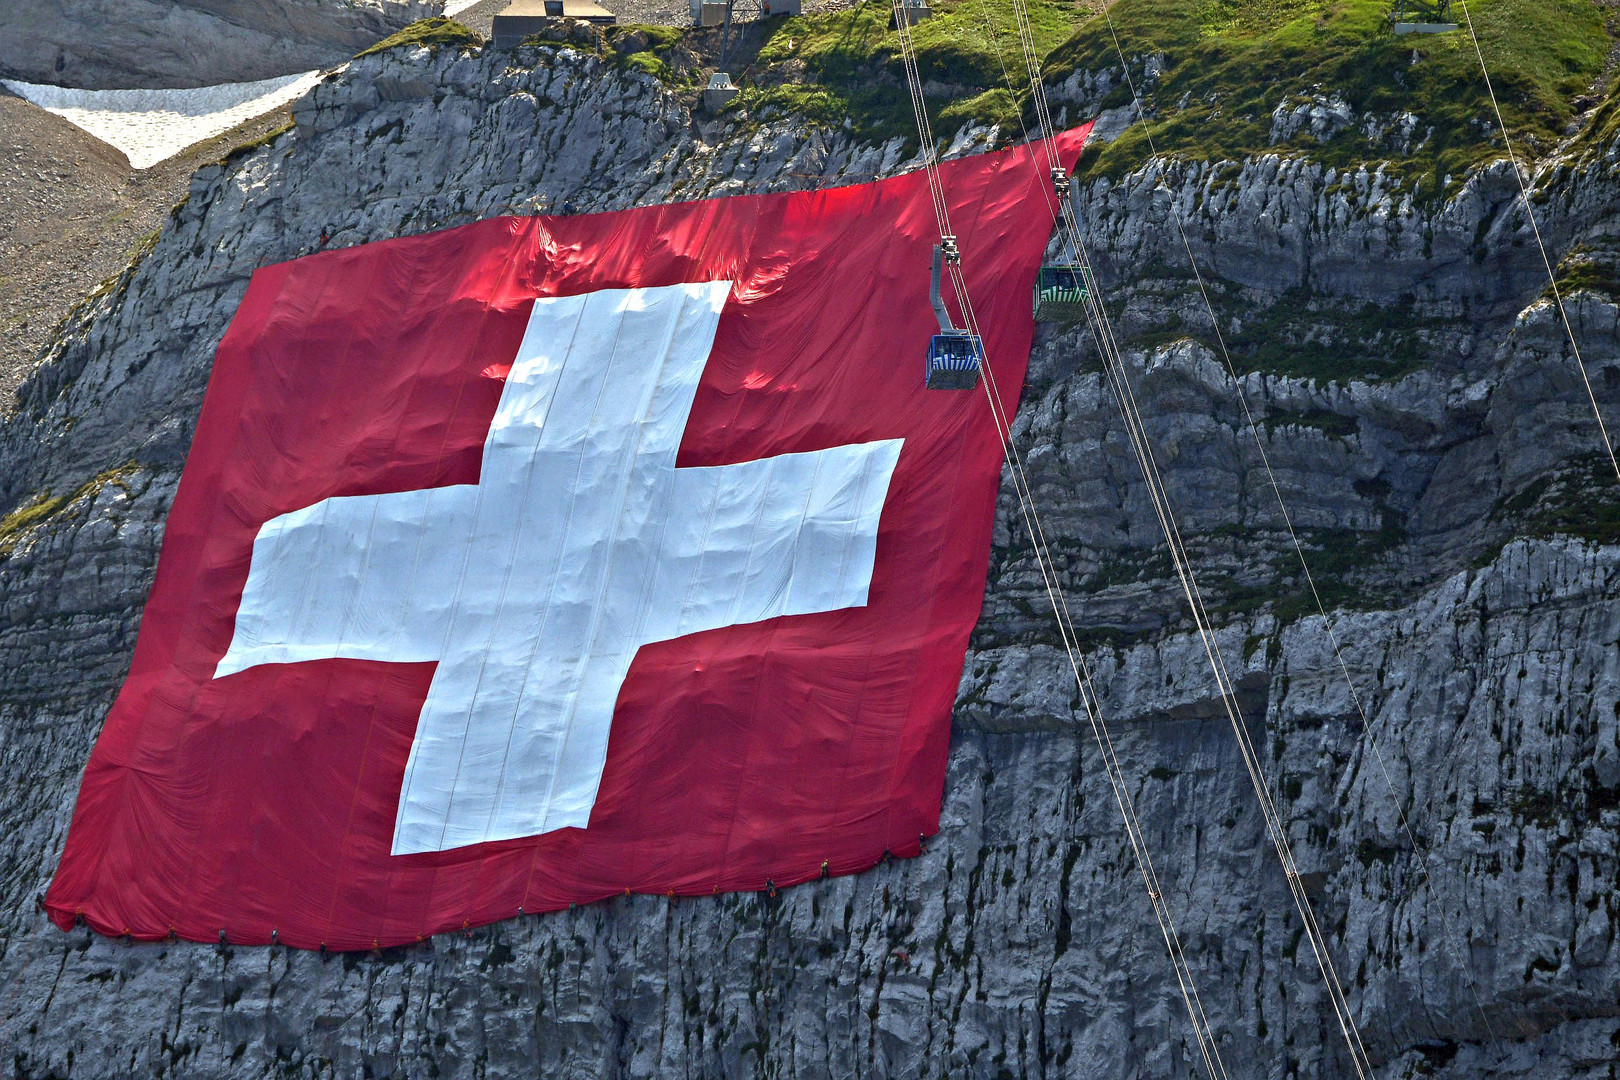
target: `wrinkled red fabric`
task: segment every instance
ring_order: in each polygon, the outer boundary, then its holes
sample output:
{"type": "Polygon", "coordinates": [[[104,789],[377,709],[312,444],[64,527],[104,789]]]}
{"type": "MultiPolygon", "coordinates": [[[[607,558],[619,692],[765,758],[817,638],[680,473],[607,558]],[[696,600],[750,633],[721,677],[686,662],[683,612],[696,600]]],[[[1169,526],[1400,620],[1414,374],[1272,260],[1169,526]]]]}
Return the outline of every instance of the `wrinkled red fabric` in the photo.
{"type": "MultiPolygon", "coordinates": [[[[969,636],[981,609],[1002,451],[984,392],[925,391],[923,355],[935,323],[926,295],[936,226],[924,175],[806,193],[720,199],[586,216],[493,219],[465,227],[323,253],[259,270],[220,346],[128,676],[91,755],[47,910],[63,928],[81,918],[102,934],[300,946],[363,950],[626,892],[694,894],[784,886],[916,854],[938,821],[953,702],[969,636]],[[727,628],[642,647],[618,698],[604,775],[588,827],[428,854],[389,855],[402,775],[433,665],[341,660],[262,666],[216,681],[212,671],[229,644],[257,530],[269,519],[328,497],[477,482],[482,444],[535,296],[735,279],[681,446],[679,466],[713,465],[894,437],[906,440],[882,516],[868,606],[727,628]]],[[[1051,230],[1048,178],[1027,147],[948,162],[941,170],[990,364],[1009,412],[1016,406],[1032,337],[1032,283],[1051,230]]],[[[1062,160],[1076,159],[1090,125],[1060,136],[1062,160]]]]}

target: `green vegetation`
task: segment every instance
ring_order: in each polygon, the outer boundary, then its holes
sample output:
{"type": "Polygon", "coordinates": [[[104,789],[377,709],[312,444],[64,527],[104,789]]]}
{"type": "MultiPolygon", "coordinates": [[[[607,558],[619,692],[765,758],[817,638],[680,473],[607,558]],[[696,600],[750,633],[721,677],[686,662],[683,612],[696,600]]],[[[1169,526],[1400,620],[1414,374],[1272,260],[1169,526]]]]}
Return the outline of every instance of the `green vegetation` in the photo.
{"type": "MultiPolygon", "coordinates": [[[[1237,159],[1273,149],[1344,167],[1386,160],[1394,177],[1424,197],[1441,197],[1474,167],[1504,150],[1469,34],[1395,37],[1388,23],[1390,0],[1115,0],[1108,13],[1151,118],[1085,159],[1088,174],[1118,176],[1142,163],[1150,139],[1160,152],[1198,160],[1237,159]],[[1345,102],[1354,118],[1323,142],[1305,125],[1275,147],[1271,141],[1274,110],[1313,105],[1318,100],[1345,102]]],[[[753,24],[730,68],[743,92],[730,107],[757,120],[788,114],[842,129],[873,143],[898,136],[915,143],[915,128],[889,2],[865,0],[849,9],[753,24]]],[[[1471,0],[1468,4],[1512,137],[1528,154],[1549,149],[1575,116],[1575,102],[1601,73],[1611,43],[1599,0],[1471,0]]],[[[1000,124],[1009,136],[1033,121],[1011,0],[936,0],[933,17],[912,29],[931,122],[942,139],[970,121],[1000,124]]],[[[1099,0],[1027,0],[1031,29],[1048,88],[1078,71],[1117,73],[1104,108],[1128,104],[1109,20],[1098,15],[1099,0]]],[[[695,93],[718,32],[661,26],[575,27],[615,64],[695,93]]],[[[404,45],[478,45],[478,34],[449,18],[416,21],[360,56],[404,45]]],[[[1619,89],[1596,111],[1583,138],[1599,141],[1620,132],[1619,89]]]]}
{"type": "Polygon", "coordinates": [[[1330,438],[1347,438],[1356,435],[1359,430],[1359,422],[1356,417],[1326,410],[1313,408],[1299,411],[1274,410],[1260,420],[1266,428],[1304,427],[1321,431],[1330,438]]]}
{"type": "Polygon", "coordinates": [[[295,125],[290,116],[286,121],[267,130],[258,136],[232,147],[219,162],[222,166],[228,166],[234,162],[269,144],[282,135],[292,131],[295,125]]]}
{"type": "MultiPolygon", "coordinates": [[[[128,262],[124,268],[104,279],[88,294],[74,302],[60,321],[56,333],[60,333],[62,327],[83,316],[93,305],[110,295],[120,294],[130,281],[134,271],[155,248],[162,231],[160,226],[136,240],[127,252],[128,262]]],[[[183,202],[175,207],[171,214],[178,212],[183,202]]]]}
{"type": "MultiPolygon", "coordinates": [[[[898,136],[916,144],[915,126],[889,2],[866,0],[855,8],[772,21],[761,46],[739,81],[744,90],[731,108],[745,108],[760,119],[776,114],[795,114],[836,127],[848,121],[857,136],[877,143],[898,136]]],[[[929,86],[928,111],[939,137],[946,137],[969,121],[1000,123],[1015,130],[1027,97],[1027,83],[1011,0],[936,0],[933,17],[913,28],[920,77],[929,86]]],[[[1068,38],[1087,11],[1065,0],[1027,0],[1037,53],[1044,57],[1068,38]]]]}
{"type": "Polygon", "coordinates": [[[1620,132],[1620,80],[1613,80],[1604,99],[1588,120],[1577,140],[1577,145],[1590,149],[1607,147],[1620,132]]]}
{"type": "Polygon", "coordinates": [[[1571,536],[1601,544],[1620,544],[1620,492],[1617,488],[1611,463],[1606,455],[1593,454],[1578,461],[1551,477],[1534,481],[1518,494],[1503,500],[1496,511],[1514,523],[1518,534],[1532,537],[1571,536]]]}
{"type": "Polygon", "coordinates": [[[1363,378],[1394,379],[1420,368],[1429,357],[1428,322],[1416,314],[1413,297],[1388,306],[1369,303],[1353,307],[1336,298],[1317,298],[1299,289],[1281,296],[1276,304],[1244,322],[1240,331],[1228,335],[1226,344],[1239,371],[1255,370],[1327,382],[1363,378]]]}
{"type": "MultiPolygon", "coordinates": [[[[1350,304],[1339,298],[1315,296],[1303,289],[1290,290],[1270,305],[1257,308],[1243,300],[1242,290],[1230,283],[1207,277],[1211,302],[1223,327],[1239,326],[1226,332],[1225,342],[1233,365],[1240,374],[1254,371],[1329,382],[1399,378],[1425,365],[1449,323],[1418,314],[1415,299],[1409,296],[1394,304],[1350,304]]],[[[1130,343],[1136,348],[1154,348],[1184,340],[1196,341],[1219,357],[1220,352],[1207,319],[1188,323],[1174,316],[1160,328],[1134,337],[1130,343]]],[[[1291,421],[1319,428],[1335,436],[1354,434],[1354,426],[1322,416],[1279,416],[1265,421],[1273,426],[1291,421]]],[[[1186,272],[1151,266],[1143,274],[1185,277],[1186,272]]]]}
{"type": "Polygon", "coordinates": [[[0,554],[8,554],[22,533],[33,526],[51,517],[67,503],[67,498],[63,496],[52,497],[48,491],[39,491],[32,499],[0,518],[0,554]]]}
{"type": "Polygon", "coordinates": [[[605,33],[602,28],[590,23],[572,19],[554,20],[549,21],[543,29],[524,38],[520,43],[521,47],[569,45],[584,51],[593,51],[599,54],[604,52],[605,33]]]}
{"type": "Polygon", "coordinates": [[[622,62],[625,68],[647,74],[666,82],[672,82],[674,78],[673,72],[667,63],[650,50],[624,55],[622,62]]]}
{"type": "Polygon", "coordinates": [[[614,24],[605,28],[603,35],[606,45],[616,53],[632,55],[644,51],[663,52],[674,49],[681,44],[685,33],[683,29],[670,26],[646,24],[614,24]]]}
{"type": "Polygon", "coordinates": [[[413,22],[392,35],[356,54],[356,58],[383,52],[397,47],[418,45],[433,48],[444,46],[477,46],[483,44],[483,39],[469,28],[451,18],[433,17],[413,22]]]}
{"type": "Polygon", "coordinates": [[[627,24],[609,26],[601,34],[603,51],[623,69],[648,74],[672,86],[685,86],[692,82],[691,76],[696,70],[683,48],[683,30],[674,27],[650,25],[627,24]],[[682,62],[677,61],[678,51],[682,62]]]}
{"type": "Polygon", "coordinates": [[[604,48],[618,57],[634,57],[640,53],[650,53],[656,57],[662,57],[684,45],[685,31],[677,26],[654,26],[637,23],[618,23],[601,30],[604,48]]]}
{"type": "MultiPolygon", "coordinates": [[[[1389,27],[1390,0],[1116,0],[1109,14],[1151,118],[1086,159],[1087,174],[1118,176],[1143,162],[1151,140],[1160,152],[1197,160],[1237,159],[1272,150],[1309,157],[1340,168],[1387,160],[1390,174],[1425,198],[1442,197],[1474,167],[1504,150],[1469,34],[1396,37],[1389,27]],[[1314,105],[1319,99],[1347,104],[1352,120],[1321,142],[1306,123],[1275,147],[1271,141],[1275,109],[1314,105]],[[1145,74],[1149,56],[1157,75],[1145,74]]],[[[768,22],[753,57],[731,71],[744,90],[732,107],[760,119],[787,113],[836,127],[848,126],[863,139],[914,138],[914,125],[889,3],[870,0],[842,11],[768,22]]],[[[1529,154],[1550,149],[1574,118],[1576,101],[1601,73],[1611,41],[1597,0],[1471,0],[1469,8],[1512,137],[1529,154]]],[[[942,139],[970,120],[999,123],[1017,134],[1019,121],[1033,122],[1010,0],[938,0],[934,17],[913,29],[930,118],[942,139]]],[[[1104,108],[1128,104],[1109,20],[1094,14],[1095,3],[1029,0],[1030,19],[1048,88],[1079,70],[1116,72],[1116,85],[1104,108]]],[[[1598,109],[1591,128],[1620,132],[1619,92],[1598,109]]],[[[635,66],[665,78],[653,59],[667,60],[672,40],[635,66]]]]}
{"type": "Polygon", "coordinates": [[[124,253],[129,265],[133,266],[150,254],[155,247],[161,235],[161,226],[151,230],[139,237],[126,249],[124,253]]]}
{"type": "MultiPolygon", "coordinates": [[[[1200,159],[1240,158],[1271,148],[1272,113],[1277,107],[1338,96],[1357,118],[1371,112],[1387,131],[1363,132],[1357,124],[1320,144],[1307,128],[1281,147],[1339,167],[1391,158],[1396,176],[1413,181],[1431,197],[1503,149],[1471,39],[1465,31],[1446,35],[1395,37],[1388,25],[1389,0],[1117,0],[1111,15],[1152,121],[1136,127],[1089,161],[1093,174],[1120,175],[1147,157],[1149,135],[1160,152],[1200,159]],[[1406,111],[1416,116],[1409,148],[1388,134],[1406,111]],[[1143,58],[1162,56],[1163,73],[1146,80],[1143,58]]],[[[1468,4],[1508,127],[1517,144],[1532,152],[1549,149],[1575,114],[1572,102],[1601,72],[1611,40],[1595,0],[1471,0],[1468,4]]],[[[1076,70],[1119,69],[1115,45],[1106,22],[1094,19],[1047,59],[1046,75],[1049,86],[1076,70]]],[[[1121,85],[1104,106],[1126,105],[1130,93],[1121,85]]]]}
{"type": "MultiPolygon", "coordinates": [[[[1396,37],[1389,27],[1390,0],[1115,0],[1108,13],[1151,118],[1085,159],[1088,174],[1117,176],[1139,165],[1149,153],[1149,137],[1160,152],[1198,160],[1237,159],[1273,149],[1344,167],[1385,160],[1395,178],[1434,198],[1503,148],[1469,34],[1396,37]],[[1310,106],[1318,100],[1345,102],[1354,119],[1322,142],[1306,123],[1278,146],[1271,143],[1274,110],[1310,106]]],[[[844,129],[871,143],[899,137],[915,143],[914,123],[889,2],[866,0],[849,9],[764,22],[750,27],[730,68],[743,91],[730,107],[758,120],[786,114],[844,129]]],[[[1468,5],[1512,136],[1530,154],[1550,148],[1575,116],[1575,101],[1599,77],[1611,44],[1599,0],[1470,0],[1468,5]]],[[[1009,136],[1033,119],[1011,0],[936,0],[933,17],[912,29],[931,122],[942,139],[970,121],[1001,124],[1009,136]]],[[[1078,71],[1117,73],[1105,108],[1128,104],[1109,20],[1098,15],[1099,0],[1027,0],[1031,29],[1048,88],[1078,71]]],[[[661,26],[580,27],[606,59],[695,93],[718,32],[661,26]]],[[[478,34],[449,18],[431,18],[414,23],[359,55],[406,45],[477,45],[478,34]]],[[[1620,133],[1620,91],[1598,108],[1584,138],[1620,133]]]]}
{"type": "MultiPolygon", "coordinates": [[[[1188,540],[1189,554],[1195,566],[1209,566],[1240,553],[1249,563],[1244,581],[1222,573],[1201,573],[1200,580],[1211,614],[1224,620],[1268,610],[1280,628],[1319,613],[1316,600],[1300,571],[1298,558],[1285,534],[1272,530],[1247,530],[1229,524],[1188,540]]],[[[1406,540],[1406,518],[1400,511],[1381,504],[1376,507],[1380,522],[1377,531],[1343,528],[1298,528],[1297,534],[1323,605],[1328,611],[1381,608],[1393,599],[1386,589],[1371,586],[1381,563],[1406,540]]],[[[1357,491],[1367,497],[1380,485],[1357,485],[1357,491]]],[[[1246,653],[1254,651],[1253,640],[1245,645],[1246,653]]]]}
{"type": "MultiPolygon", "coordinates": [[[[1595,257],[1583,249],[1576,249],[1568,254],[1558,267],[1557,284],[1559,293],[1566,298],[1578,291],[1592,291],[1613,302],[1620,303],[1620,269],[1612,261],[1595,257]]],[[[1550,285],[1542,294],[1545,299],[1553,299],[1553,291],[1550,285]]]]}
{"type": "Polygon", "coordinates": [[[568,46],[600,56],[622,70],[647,74],[676,89],[695,89],[701,80],[703,60],[693,47],[696,33],[688,28],[647,24],[614,24],[603,27],[575,20],[554,21],[543,30],[522,39],[522,47],[568,46]]]}
{"type": "Polygon", "coordinates": [[[64,496],[52,496],[48,490],[37,491],[27,502],[0,517],[0,557],[8,556],[25,533],[56,515],[61,511],[87,498],[92,498],[110,484],[128,490],[127,479],[139,468],[133,461],[104,471],[64,496]]]}

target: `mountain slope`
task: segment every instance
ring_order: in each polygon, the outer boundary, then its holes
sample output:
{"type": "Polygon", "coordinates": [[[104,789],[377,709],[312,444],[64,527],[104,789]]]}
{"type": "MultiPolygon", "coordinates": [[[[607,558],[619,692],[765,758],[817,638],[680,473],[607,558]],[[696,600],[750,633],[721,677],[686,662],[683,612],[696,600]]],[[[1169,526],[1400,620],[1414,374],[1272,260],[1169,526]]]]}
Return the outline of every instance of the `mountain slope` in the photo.
{"type": "MultiPolygon", "coordinates": [[[[941,832],[921,858],[780,893],[679,901],[635,896],[365,956],[186,945],[135,946],[50,927],[31,905],[53,869],[85,758],[124,670],[214,349],[254,267],[300,254],[532,208],[581,210],[862,179],[906,167],[904,138],[876,146],[793,118],[694,118],[677,87],[578,48],[396,48],[361,60],[296,107],[294,129],[225,165],[206,167],[146,258],[62,327],[0,436],[0,815],[14,837],[0,857],[0,1040],[18,1077],[130,1074],[165,1076],[759,1076],[1188,1077],[1196,1072],[1179,998],[1048,619],[1009,488],[1004,490],[989,591],[960,691],[941,832]]],[[[1283,149],[1229,160],[1156,162],[1087,180],[1078,198],[1145,415],[1278,801],[1380,1076],[1609,1078],[1619,1038],[1615,828],[1620,827],[1620,560],[1613,489],[1592,466],[1598,443],[1510,173],[1500,164],[1466,175],[1442,198],[1418,198],[1391,172],[1283,149]],[[1170,221],[1186,222],[1287,497],[1335,614],[1370,722],[1364,729],[1302,594],[1284,531],[1170,221]]],[[[1085,334],[1042,330],[1017,432],[1152,848],[1229,1065],[1246,1075],[1330,1077],[1349,1069],[1236,752],[1164,562],[1151,513],[1085,334]]],[[[1620,310],[1606,284],[1619,260],[1620,146],[1610,140],[1536,172],[1537,205],[1556,258],[1583,269],[1569,308],[1608,415],[1620,404],[1620,310]]],[[[1090,107],[1119,73],[1078,68],[1065,92],[1071,111],[1090,107]]]]}
{"type": "Polygon", "coordinates": [[[425,0],[34,0],[0,6],[0,75],[36,82],[92,89],[186,87],[257,80],[336,64],[399,27],[442,6],[425,0]]]}

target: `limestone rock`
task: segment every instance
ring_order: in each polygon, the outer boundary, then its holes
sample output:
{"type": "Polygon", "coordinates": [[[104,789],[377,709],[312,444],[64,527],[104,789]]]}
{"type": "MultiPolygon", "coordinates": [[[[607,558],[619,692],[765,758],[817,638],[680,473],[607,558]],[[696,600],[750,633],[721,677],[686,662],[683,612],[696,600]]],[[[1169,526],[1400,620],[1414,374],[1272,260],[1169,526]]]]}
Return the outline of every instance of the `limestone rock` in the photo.
{"type": "Polygon", "coordinates": [[[424,0],[31,0],[0,5],[0,75],[36,82],[91,89],[189,87],[263,79],[337,64],[415,19],[434,13],[443,5],[424,0]]]}
{"type": "MultiPolygon", "coordinates": [[[[729,192],[778,190],[903,169],[902,152],[786,121],[758,125],[694,118],[662,84],[566,47],[508,52],[404,49],[359,61],[299,104],[295,129],[235,162],[202,170],[149,257],[63,329],[0,434],[0,508],[62,504],[0,534],[0,912],[0,1044],[16,1076],[309,1077],[1187,1077],[1199,1073],[1179,996],[1020,526],[1010,483],[1004,486],[985,607],[962,678],[940,833],[919,859],[765,895],[689,900],[637,897],[514,921],[373,956],[120,942],[49,927],[33,903],[53,872],[84,761],[125,668],[214,350],[254,268],[327,246],[355,244],[528,208],[587,211],[729,192]]],[[[1568,535],[1571,508],[1612,507],[1590,409],[1544,285],[1512,177],[1493,167],[1422,198],[1372,168],[1344,171],[1269,155],[1235,163],[1158,163],[1078,196],[1142,409],[1264,769],[1380,1077],[1611,1077],[1617,1042],[1616,833],[1620,820],[1620,547],[1568,535]],[[1183,256],[1178,223],[1197,254],[1257,431],[1252,432],[1183,256]],[[1333,621],[1316,616],[1267,476],[1270,461],[1333,621]]],[[[1086,332],[1042,328],[1015,431],[1134,804],[1228,1066],[1245,1075],[1341,1077],[1350,1069],[1219,700],[1086,332]]],[[[1554,247],[1608,245],[1620,183],[1605,160],[1571,164],[1537,209],[1554,247]]],[[[1600,402],[1612,417],[1620,397],[1620,320],[1607,298],[1582,291],[1569,308],[1600,402]]]]}

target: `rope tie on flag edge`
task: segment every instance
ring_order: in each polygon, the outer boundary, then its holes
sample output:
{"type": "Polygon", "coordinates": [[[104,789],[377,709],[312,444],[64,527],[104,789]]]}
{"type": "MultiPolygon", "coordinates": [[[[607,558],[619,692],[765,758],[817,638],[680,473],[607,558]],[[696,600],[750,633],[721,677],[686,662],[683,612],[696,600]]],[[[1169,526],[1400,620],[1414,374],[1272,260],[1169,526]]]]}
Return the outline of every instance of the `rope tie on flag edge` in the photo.
{"type": "MultiPolygon", "coordinates": [[[[1011,435],[1010,422],[995,382],[993,371],[981,346],[980,362],[985,374],[985,391],[1003,451],[1010,465],[1020,510],[1076,683],[1126,827],[1127,837],[1142,873],[1150,903],[1159,922],[1200,1052],[1212,1077],[1227,1077],[1172,917],[1163,896],[1105,723],[1087,664],[1078,653],[1073,627],[1064,602],[1025,470],[1011,435]]],[[[913,43],[901,0],[893,0],[895,22],[919,135],[920,148],[935,204],[942,246],[952,232],[937,171],[935,144],[923,102],[913,43]]],[[[951,282],[970,334],[983,340],[960,265],[954,262],[950,266],[951,282]]]]}

